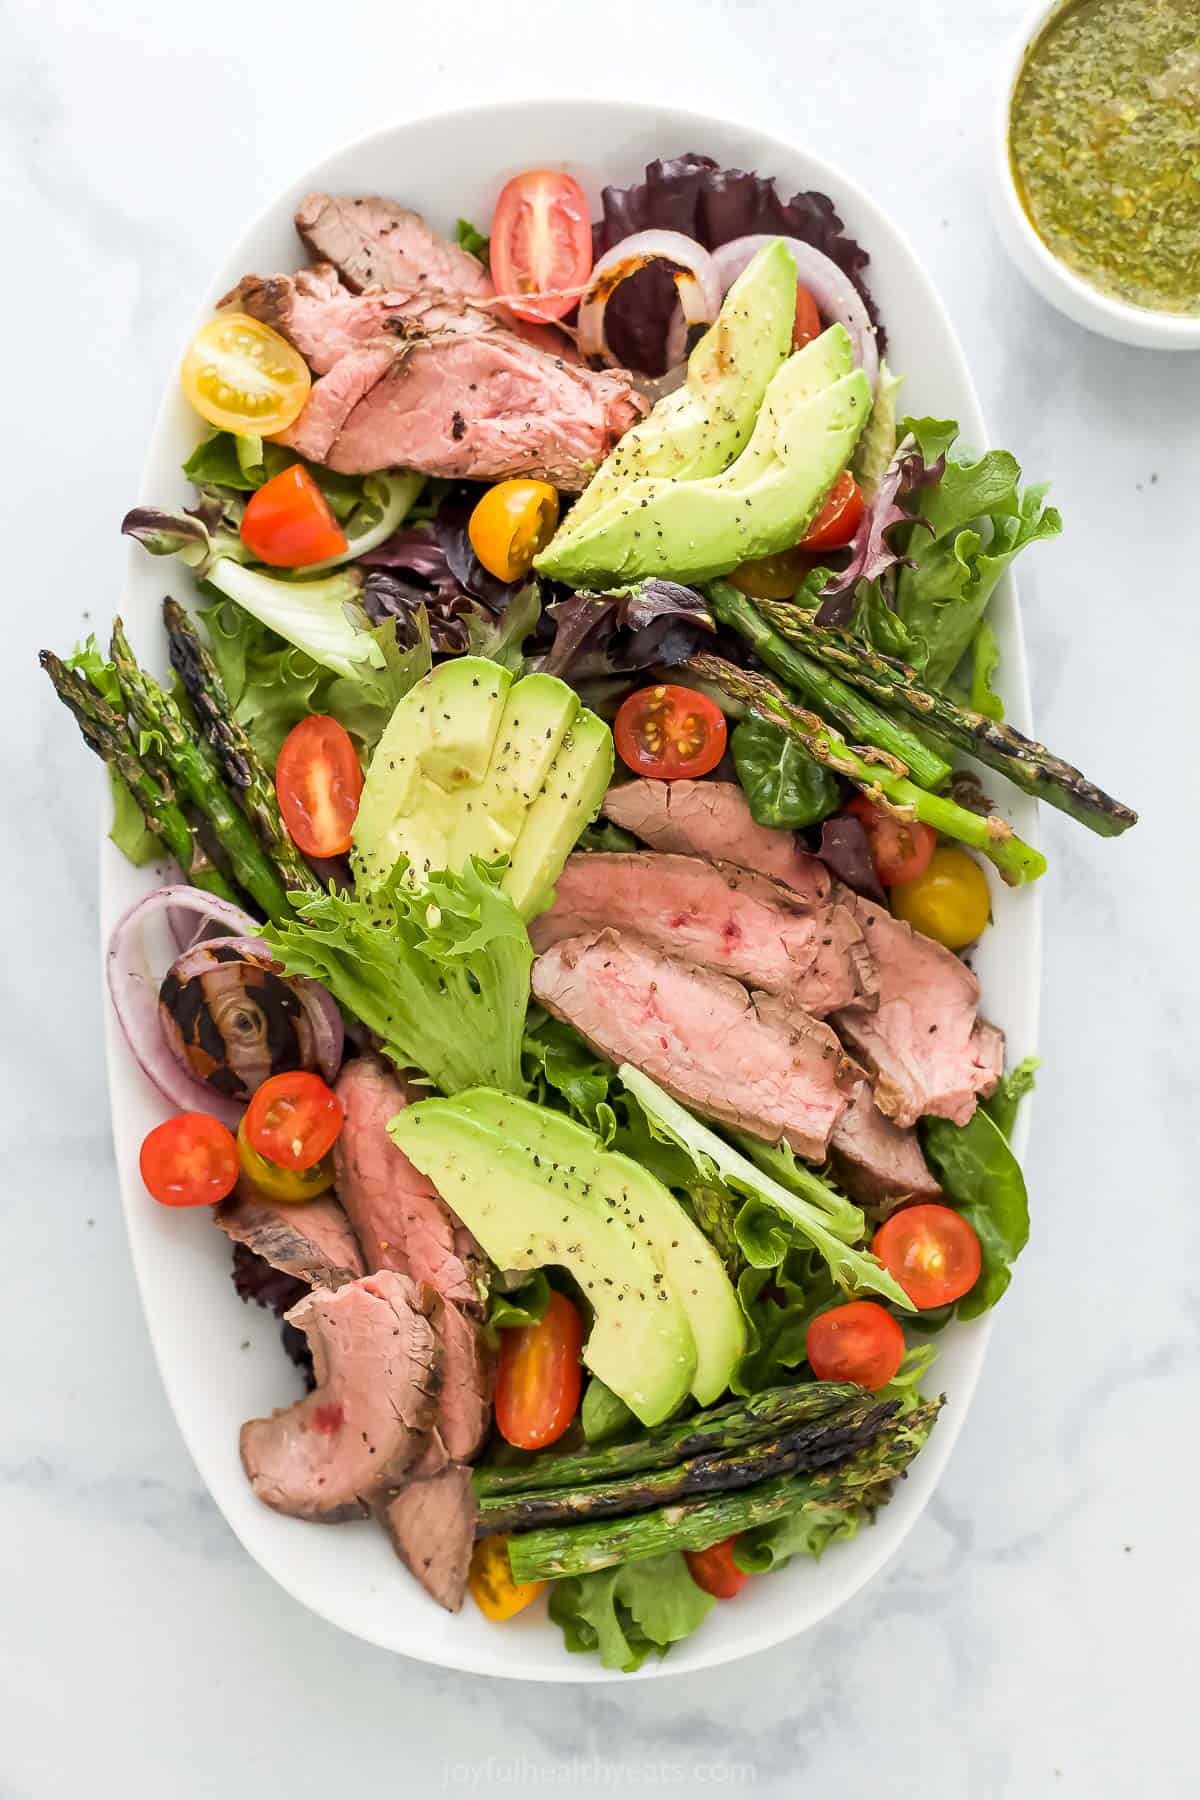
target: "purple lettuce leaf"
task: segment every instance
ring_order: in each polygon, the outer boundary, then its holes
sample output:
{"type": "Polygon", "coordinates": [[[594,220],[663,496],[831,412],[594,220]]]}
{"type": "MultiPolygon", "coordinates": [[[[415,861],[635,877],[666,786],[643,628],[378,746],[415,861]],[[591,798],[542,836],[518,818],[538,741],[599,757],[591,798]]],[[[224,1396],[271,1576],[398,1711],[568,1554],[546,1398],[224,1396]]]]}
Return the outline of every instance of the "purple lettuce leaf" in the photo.
{"type": "Polygon", "coordinates": [[[714,633],[714,625],[702,597],[686,586],[654,577],[628,589],[601,594],[582,591],[547,608],[556,628],[553,642],[539,667],[578,686],[580,682],[683,662],[714,633]]]}
{"type": "MultiPolygon", "coordinates": [[[[796,237],[825,253],[846,274],[860,294],[876,330],[881,355],[886,349],[886,337],[864,275],[870,256],[845,230],[831,198],[816,191],[800,192],[785,201],[776,190],[775,179],[736,169],[722,169],[710,158],[690,153],[647,165],[644,180],[625,188],[607,187],[602,194],[603,218],[593,229],[594,250],[597,256],[634,232],[653,228],[679,231],[714,249],[738,237],[761,232],[796,237]]],[[[640,275],[625,283],[608,311],[609,341],[623,355],[617,333],[631,306],[623,290],[637,291],[640,275]]],[[[668,279],[654,291],[645,283],[643,306],[661,305],[668,279]]],[[[664,332],[660,322],[656,342],[661,348],[664,332]]]]}
{"type": "Polygon", "coordinates": [[[866,831],[861,821],[851,813],[838,813],[822,821],[819,845],[815,853],[834,876],[857,893],[882,905],[887,905],[886,896],[878,878],[866,831]]]}
{"type": "Polygon", "coordinates": [[[875,581],[899,564],[913,567],[913,560],[892,546],[887,534],[899,525],[918,525],[929,531],[928,522],[900,503],[917,491],[940,481],[945,469],[945,454],[927,464],[911,433],[900,443],[866,508],[849,547],[847,563],[821,588],[822,603],[816,616],[818,625],[850,625],[854,615],[854,591],[859,581],[875,581]]]}
{"type": "Polygon", "coordinates": [[[308,1392],[315,1387],[312,1357],[305,1334],[284,1320],[282,1316],[308,1294],[310,1289],[306,1282],[278,1270],[244,1244],[234,1243],[232,1279],[242,1302],[252,1301],[272,1312],[281,1320],[281,1340],[288,1357],[303,1373],[308,1392]]]}

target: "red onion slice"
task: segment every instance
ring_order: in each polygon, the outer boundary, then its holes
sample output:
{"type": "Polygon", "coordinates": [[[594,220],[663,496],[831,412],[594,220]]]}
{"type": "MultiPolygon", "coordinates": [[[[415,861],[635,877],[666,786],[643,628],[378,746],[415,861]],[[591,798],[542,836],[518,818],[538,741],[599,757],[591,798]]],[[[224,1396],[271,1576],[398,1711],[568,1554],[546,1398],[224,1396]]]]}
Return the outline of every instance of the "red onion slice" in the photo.
{"type": "Polygon", "coordinates": [[[578,313],[578,344],[584,356],[601,358],[612,367],[620,362],[607,343],[604,317],[609,299],[624,280],[655,260],[668,263],[679,300],[679,310],[668,333],[668,358],[683,360],[690,328],[711,324],[720,308],[722,290],[713,255],[694,239],[674,231],[648,230],[628,236],[600,257],[594,267],[578,313]]]}
{"type": "Polygon", "coordinates": [[[235,1130],[245,1109],[185,1073],[166,1043],[159,1018],[158,997],[161,976],[151,965],[145,931],[156,920],[173,930],[173,916],[185,909],[223,924],[232,934],[253,935],[256,922],[240,908],[198,889],[183,884],[159,888],[132,905],[118,921],[110,937],[106,960],[107,983],[116,1014],[131,1052],[147,1077],[180,1110],[207,1112],[235,1130]]]}
{"type": "MultiPolygon", "coordinates": [[[[874,329],[862,298],[842,269],[823,253],[799,239],[784,236],[783,241],[796,261],[799,283],[810,292],[825,322],[841,322],[852,339],[856,361],[866,375],[873,391],[877,380],[879,359],[874,329]]],[[[751,234],[731,241],[714,252],[713,259],[724,295],[761,247],[776,240],[773,234],[751,234]]]]}

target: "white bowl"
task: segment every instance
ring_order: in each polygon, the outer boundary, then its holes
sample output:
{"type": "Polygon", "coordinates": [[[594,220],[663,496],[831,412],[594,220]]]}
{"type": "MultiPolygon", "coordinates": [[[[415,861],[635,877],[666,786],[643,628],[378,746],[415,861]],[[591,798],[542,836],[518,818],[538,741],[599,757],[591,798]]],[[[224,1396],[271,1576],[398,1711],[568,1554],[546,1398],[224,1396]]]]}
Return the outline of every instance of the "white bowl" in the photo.
{"type": "Polygon", "coordinates": [[[1074,322],[1111,339],[1139,347],[1181,350],[1200,350],[1200,316],[1184,316],[1140,307],[1111,297],[1076,274],[1050,250],[1034,228],[1017,192],[1009,151],[1009,121],[1012,98],[1029,48],[1053,16],[1074,0],[1040,0],[1019,31],[1002,65],[999,94],[991,132],[991,184],[994,214],[1002,241],[1015,263],[1043,298],[1074,322]]]}
{"type": "MultiPolygon", "coordinates": [[[[135,1065],[106,1007],[112,1116],[127,1227],[146,1315],[162,1377],[186,1443],[211,1493],[248,1552],[295,1598],[336,1625],[380,1646],[441,1665],[492,1675],[553,1681],[633,1679],[604,1671],[592,1657],[570,1656],[541,1604],[509,1625],[490,1625],[470,1604],[454,1618],[438,1608],[397,1563],[382,1533],[368,1522],[323,1529],[272,1512],[253,1497],[238,1462],[238,1426],[295,1396],[273,1317],[238,1301],[229,1278],[230,1246],[202,1211],[179,1213],[152,1204],[138,1177],[141,1138],[168,1110],[135,1065]]],[[[646,160],[692,149],[777,176],[785,192],[812,186],[831,194],[849,229],[872,253],[871,282],[892,340],[892,364],[910,374],[905,396],[913,412],[956,417],[968,442],[985,445],[987,434],[962,353],[936,293],[905,241],[866,195],[817,157],[746,126],[622,101],[537,100],[408,121],[337,151],[297,180],[235,244],[200,301],[196,325],[244,272],[289,269],[302,261],[290,218],[297,201],[313,187],[396,195],[448,229],[460,214],[486,225],[501,184],[522,167],[566,163],[596,204],[602,183],[637,180],[646,160]]],[[[855,1541],[750,1584],[736,1604],[717,1607],[694,1638],[641,1670],[640,1680],[712,1666],[771,1646],[814,1624],[848,1600],[896,1551],[932,1494],[965,1418],[991,1330],[989,1318],[943,1334],[934,1380],[949,1398],[936,1432],[894,1500],[855,1541]]],[[[989,1015],[1007,1031],[1014,1058],[1035,1048],[1040,960],[1040,906],[1037,891],[994,890],[995,923],[976,958],[989,1015]]],[[[141,492],[142,502],[171,505],[190,496],[179,465],[198,437],[198,423],[172,380],[157,420],[141,492]]],[[[189,597],[189,577],[131,548],[124,612],[135,647],[162,668],[166,661],[159,609],[164,589],[189,597]]],[[[1012,583],[1004,580],[991,611],[1002,653],[1002,691],[1011,721],[1027,731],[1031,725],[1023,643],[1012,583]]],[[[101,942],[123,909],[156,881],[154,871],[135,871],[102,835],[101,942]]],[[[1011,821],[1026,839],[1035,836],[1036,805],[1015,793],[1011,821]]],[[[1028,1117],[1018,1125],[1018,1152],[1027,1138],[1028,1117]]]]}

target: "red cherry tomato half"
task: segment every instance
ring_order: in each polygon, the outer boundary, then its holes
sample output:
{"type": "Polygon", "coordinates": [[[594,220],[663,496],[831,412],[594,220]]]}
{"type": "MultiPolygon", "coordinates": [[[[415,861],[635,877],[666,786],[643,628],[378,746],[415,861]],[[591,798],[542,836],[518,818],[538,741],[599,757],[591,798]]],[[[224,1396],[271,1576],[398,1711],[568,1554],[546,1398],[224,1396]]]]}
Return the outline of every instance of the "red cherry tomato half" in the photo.
{"type": "Polygon", "coordinates": [[[249,497],[240,529],[241,541],[257,559],[273,567],[301,568],[344,553],[348,543],[317,483],[300,463],[267,481],[249,497]]]}
{"type": "Polygon", "coordinates": [[[592,234],[587,200],[577,181],[562,172],[544,169],[527,171],[511,179],[502,190],[492,220],[489,257],[493,282],[517,317],[536,323],[560,319],[578,303],[580,292],[592,268],[592,234]],[[517,304],[510,296],[539,296],[538,300],[517,304]]]}
{"type": "Polygon", "coordinates": [[[883,1387],[896,1375],[905,1354],[905,1342],[901,1326],[881,1305],[870,1301],[856,1301],[827,1310],[812,1320],[806,1332],[806,1355],[815,1377],[820,1381],[854,1382],[874,1392],[883,1387]]]}
{"type": "Polygon", "coordinates": [[[144,1184],[153,1198],[163,1205],[178,1207],[217,1203],[231,1193],[238,1179],[239,1165],[235,1139],[226,1126],[209,1115],[197,1112],[179,1114],[156,1127],[144,1139],[140,1153],[140,1170],[144,1184]]]}
{"type": "Polygon", "coordinates": [[[931,1310],[959,1299],[973,1287],[981,1270],[981,1243],[973,1227],[960,1213],[939,1204],[921,1204],[901,1209],[883,1224],[873,1238],[871,1249],[904,1290],[918,1310],[931,1310]]]}
{"type": "Polygon", "coordinates": [[[937,840],[935,830],[921,822],[907,822],[875,804],[863,794],[857,794],[845,809],[860,819],[867,833],[868,843],[880,882],[884,887],[912,881],[925,872],[932,858],[937,840]]]}
{"type": "Polygon", "coordinates": [[[864,512],[864,498],[850,471],[844,471],[835,483],[824,505],[800,543],[800,548],[809,552],[824,552],[845,547],[850,543],[864,512]]]}
{"type": "Polygon", "coordinates": [[[580,1401],[583,1329],[579,1311],[567,1297],[554,1291],[542,1319],[534,1325],[512,1327],[501,1330],[495,1397],[495,1422],[505,1440],[518,1448],[535,1449],[554,1443],[570,1425],[580,1401]]]}
{"type": "Polygon", "coordinates": [[[797,289],[796,305],[792,347],[796,350],[819,336],[822,330],[822,325],[816,303],[811,293],[801,285],[797,289]]]}
{"type": "Polygon", "coordinates": [[[725,751],[727,734],[725,717],[714,701],[690,689],[672,685],[659,685],[632,693],[619,708],[613,727],[616,749],[627,766],[638,775],[667,780],[700,777],[715,768],[725,751]]]}
{"type": "Polygon", "coordinates": [[[255,1092],[249,1104],[241,1128],[252,1150],[281,1169],[302,1170],[311,1168],[329,1153],[341,1130],[344,1117],[343,1103],[319,1076],[307,1071],[287,1071],[266,1079],[255,1092]]]}
{"type": "Polygon", "coordinates": [[[325,859],[349,851],[363,784],[363,774],[351,738],[342,725],[327,715],[312,715],[300,721],[287,736],[278,756],[275,781],[281,813],[291,838],[306,855],[325,859]]]}
{"type": "Polygon", "coordinates": [[[692,1578],[703,1591],[719,1599],[734,1598],[745,1585],[750,1576],[734,1562],[734,1549],[738,1538],[733,1535],[701,1551],[686,1551],[685,1558],[692,1578]]]}

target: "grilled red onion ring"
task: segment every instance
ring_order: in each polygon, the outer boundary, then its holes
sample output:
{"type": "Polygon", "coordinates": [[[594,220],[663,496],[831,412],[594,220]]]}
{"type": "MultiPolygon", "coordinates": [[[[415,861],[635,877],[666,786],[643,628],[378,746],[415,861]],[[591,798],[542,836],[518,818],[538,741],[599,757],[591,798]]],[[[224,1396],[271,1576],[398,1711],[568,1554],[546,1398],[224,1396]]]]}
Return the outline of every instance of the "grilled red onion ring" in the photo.
{"type": "Polygon", "coordinates": [[[578,345],[584,356],[601,358],[612,367],[620,361],[608,345],[605,328],[605,311],[613,294],[623,281],[656,260],[664,263],[671,274],[679,300],[679,311],[672,321],[667,338],[667,366],[684,358],[692,329],[709,325],[718,313],[723,294],[713,255],[695,240],[675,231],[645,230],[625,238],[601,256],[595,264],[578,311],[578,345]]]}

